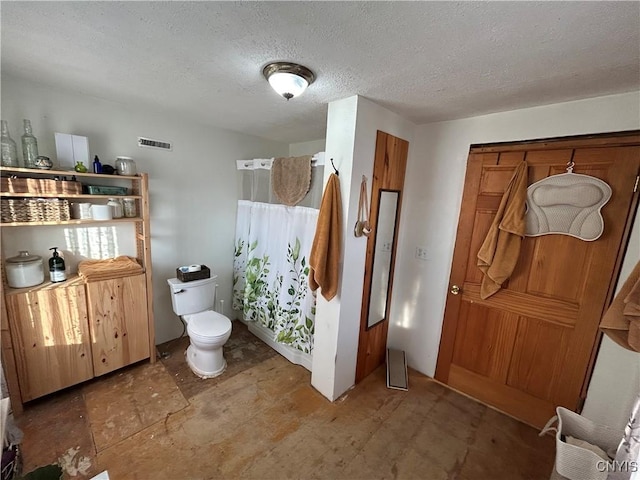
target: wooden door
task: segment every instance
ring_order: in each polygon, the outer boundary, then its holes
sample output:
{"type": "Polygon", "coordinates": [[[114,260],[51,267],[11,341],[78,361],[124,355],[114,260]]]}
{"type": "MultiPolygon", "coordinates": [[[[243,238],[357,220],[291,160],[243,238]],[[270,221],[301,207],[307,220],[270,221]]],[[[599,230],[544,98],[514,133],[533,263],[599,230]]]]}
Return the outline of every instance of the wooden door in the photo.
{"type": "Polygon", "coordinates": [[[88,283],[87,287],[89,314],[89,323],[91,332],[94,373],[98,376],[149,357],[150,353],[148,330],[146,282],[145,273],[140,275],[88,283]]]}
{"type": "Polygon", "coordinates": [[[5,295],[6,303],[14,355],[22,400],[27,401],[92,378],[93,374],[84,285],[79,284],[62,287],[50,284],[46,287],[32,289],[5,295]]]}
{"type": "Polygon", "coordinates": [[[610,301],[637,202],[637,195],[634,191],[640,163],[640,135],[630,135],[572,139],[515,145],[474,147],[470,150],[449,287],[460,286],[461,294],[448,293],[436,373],[436,379],[539,428],[553,415],[555,407],[559,405],[575,410],[580,408],[598,340],[598,325],[606,305],[610,301]],[[602,211],[605,226],[603,235],[596,241],[588,242],[564,235],[529,236],[523,240],[519,260],[511,277],[499,292],[483,301],[479,294],[482,275],[477,266],[476,255],[487,233],[507,184],[517,164],[526,158],[529,165],[529,184],[551,175],[564,173],[569,160],[576,162],[574,172],[601,178],[611,186],[613,195],[602,211]]]}
{"type": "Polygon", "coordinates": [[[381,190],[398,191],[395,227],[395,233],[398,229],[402,202],[402,192],[405,174],[409,142],[378,130],[377,134],[371,197],[370,219],[371,233],[367,240],[367,247],[360,326],[356,373],[356,382],[359,382],[371,373],[385,361],[386,348],[389,318],[390,302],[393,284],[393,276],[397,238],[397,232],[394,236],[391,248],[391,261],[389,269],[390,273],[388,277],[386,314],[384,320],[368,328],[369,306],[371,294],[372,276],[376,247],[377,216],[381,190]]]}

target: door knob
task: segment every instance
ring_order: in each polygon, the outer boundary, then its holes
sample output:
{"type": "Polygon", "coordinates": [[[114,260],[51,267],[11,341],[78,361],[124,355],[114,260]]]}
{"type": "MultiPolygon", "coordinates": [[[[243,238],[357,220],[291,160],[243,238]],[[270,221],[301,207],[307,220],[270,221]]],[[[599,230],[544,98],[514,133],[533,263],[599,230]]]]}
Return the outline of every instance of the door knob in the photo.
{"type": "Polygon", "coordinates": [[[458,295],[461,291],[461,288],[457,285],[452,285],[451,290],[450,288],[450,293],[454,295],[458,295]]]}

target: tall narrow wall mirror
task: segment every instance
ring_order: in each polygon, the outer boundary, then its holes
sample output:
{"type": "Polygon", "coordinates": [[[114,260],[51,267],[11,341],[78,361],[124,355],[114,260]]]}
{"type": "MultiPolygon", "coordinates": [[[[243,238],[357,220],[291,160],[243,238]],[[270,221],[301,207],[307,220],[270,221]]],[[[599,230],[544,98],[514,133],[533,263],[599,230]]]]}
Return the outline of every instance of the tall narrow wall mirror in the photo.
{"type": "Polygon", "coordinates": [[[388,190],[380,189],[376,224],[375,229],[375,242],[369,299],[367,329],[386,319],[388,312],[388,306],[390,301],[395,249],[395,243],[398,203],[400,191],[394,190],[388,190]]]}

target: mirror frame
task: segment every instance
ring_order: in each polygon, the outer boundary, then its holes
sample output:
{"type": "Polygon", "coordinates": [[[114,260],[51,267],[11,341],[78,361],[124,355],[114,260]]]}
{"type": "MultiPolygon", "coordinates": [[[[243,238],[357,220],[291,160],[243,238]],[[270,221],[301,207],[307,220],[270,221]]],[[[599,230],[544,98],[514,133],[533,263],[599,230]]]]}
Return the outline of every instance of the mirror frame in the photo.
{"type": "Polygon", "coordinates": [[[399,189],[381,189],[378,190],[378,198],[374,229],[375,233],[373,241],[373,254],[371,264],[371,270],[368,287],[369,295],[366,308],[366,314],[367,324],[365,330],[369,330],[383,322],[389,318],[389,305],[391,298],[393,282],[393,275],[395,267],[395,258],[398,226],[399,222],[399,214],[402,193],[399,189]],[[378,240],[378,225],[382,195],[385,192],[392,193],[396,193],[395,216],[393,226],[393,233],[389,264],[389,272],[387,282],[387,289],[386,293],[384,317],[369,325],[369,317],[371,308],[373,276],[376,263],[376,248],[378,240]]]}

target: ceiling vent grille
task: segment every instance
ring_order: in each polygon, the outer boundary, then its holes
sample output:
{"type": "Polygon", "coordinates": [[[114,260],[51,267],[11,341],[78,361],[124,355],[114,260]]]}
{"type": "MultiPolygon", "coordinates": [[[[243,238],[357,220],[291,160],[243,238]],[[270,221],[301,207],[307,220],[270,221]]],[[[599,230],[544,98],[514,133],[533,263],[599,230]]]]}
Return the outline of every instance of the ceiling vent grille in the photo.
{"type": "Polygon", "coordinates": [[[142,137],[138,137],[138,146],[145,148],[154,148],[168,151],[172,151],[172,144],[168,142],[165,142],[151,139],[142,137]]]}

